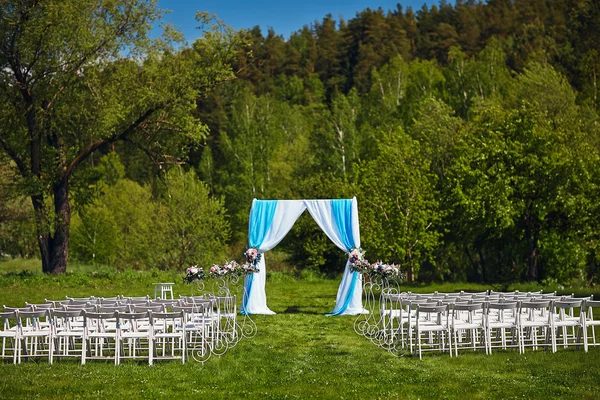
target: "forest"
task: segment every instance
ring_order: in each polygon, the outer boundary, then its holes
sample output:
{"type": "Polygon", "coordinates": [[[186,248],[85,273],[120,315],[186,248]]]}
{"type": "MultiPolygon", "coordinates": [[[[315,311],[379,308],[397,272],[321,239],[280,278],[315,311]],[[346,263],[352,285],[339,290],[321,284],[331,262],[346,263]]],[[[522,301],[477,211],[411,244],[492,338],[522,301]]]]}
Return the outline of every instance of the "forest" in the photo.
{"type": "MultiPolygon", "coordinates": [[[[285,199],[358,197],[362,247],[368,259],[397,263],[410,280],[495,283],[523,281],[585,285],[597,284],[600,255],[600,136],[597,74],[600,68],[600,3],[594,0],[459,0],[421,8],[365,9],[346,21],[327,15],[306,25],[287,39],[272,30],[234,31],[202,12],[196,16],[203,35],[190,45],[180,42],[180,33],[167,29],[161,39],[148,40],[147,23],[159,17],[155,1],[125,0],[119,8],[109,1],[89,16],[83,1],[72,0],[41,8],[34,0],[2,4],[0,65],[0,257],[41,257],[44,273],[65,273],[69,261],[139,269],[182,269],[193,264],[207,265],[241,257],[247,241],[248,215],[252,199],[285,199]]],[[[301,218],[278,250],[276,261],[296,271],[340,274],[346,259],[310,218],[301,218]]]]}

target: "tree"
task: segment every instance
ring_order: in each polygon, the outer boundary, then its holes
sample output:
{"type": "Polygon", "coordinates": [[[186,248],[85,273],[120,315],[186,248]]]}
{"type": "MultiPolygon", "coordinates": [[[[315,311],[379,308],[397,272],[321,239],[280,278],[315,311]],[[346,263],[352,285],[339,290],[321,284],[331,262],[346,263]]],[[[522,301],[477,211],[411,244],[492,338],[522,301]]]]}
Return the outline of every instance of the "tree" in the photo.
{"type": "Polygon", "coordinates": [[[360,193],[358,199],[361,205],[361,230],[363,234],[363,243],[369,243],[372,249],[369,253],[369,258],[388,260],[400,264],[410,280],[414,280],[422,263],[433,261],[433,250],[438,246],[439,234],[436,230],[439,221],[438,202],[434,195],[435,178],[429,173],[429,162],[421,153],[419,143],[411,138],[399,128],[398,129],[391,138],[384,137],[378,145],[380,149],[380,156],[361,165],[360,172],[361,178],[357,185],[360,193]]]}
{"type": "Polygon", "coordinates": [[[229,224],[226,218],[223,199],[209,197],[209,191],[206,185],[199,180],[193,170],[186,172],[178,166],[171,169],[166,175],[165,180],[166,184],[159,197],[160,207],[154,224],[155,228],[155,235],[161,239],[155,244],[158,249],[156,262],[163,268],[174,267],[181,269],[192,264],[208,265],[225,261],[225,254],[226,244],[230,234],[229,224]]]}
{"type": "MultiPolygon", "coordinates": [[[[19,2],[2,2],[0,25],[0,128],[0,147],[15,163],[20,174],[26,181],[35,213],[37,237],[44,273],[65,273],[68,259],[71,212],[70,181],[74,173],[94,152],[118,141],[133,143],[149,155],[155,163],[170,163],[189,143],[201,139],[205,134],[204,126],[191,115],[195,99],[217,82],[233,77],[228,63],[235,50],[233,32],[219,25],[206,29],[203,37],[194,44],[194,49],[175,50],[169,43],[178,35],[168,28],[163,38],[152,41],[147,39],[148,27],[161,16],[154,1],[134,0],[119,1],[99,0],[92,8],[86,0],[41,1],[30,0],[19,2]]],[[[206,14],[197,14],[201,25],[210,22],[206,14]]]]}

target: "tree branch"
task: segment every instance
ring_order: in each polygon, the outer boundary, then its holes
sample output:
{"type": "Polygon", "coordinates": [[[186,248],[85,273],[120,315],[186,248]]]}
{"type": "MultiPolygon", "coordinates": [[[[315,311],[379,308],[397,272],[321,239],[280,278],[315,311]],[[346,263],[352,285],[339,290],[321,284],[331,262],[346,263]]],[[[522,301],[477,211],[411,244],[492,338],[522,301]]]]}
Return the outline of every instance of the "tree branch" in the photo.
{"type": "Polygon", "coordinates": [[[158,106],[158,107],[149,109],[123,131],[119,134],[114,134],[107,138],[100,139],[92,143],[72,160],[65,172],[66,176],[70,176],[74,169],[92,153],[105,144],[113,143],[119,140],[124,140],[140,126],[145,121],[153,114],[163,106],[158,106]]]}
{"type": "Polygon", "coordinates": [[[8,144],[5,138],[0,136],[0,145],[9,156],[15,163],[20,172],[23,177],[28,177],[28,171],[26,166],[22,159],[18,155],[8,144]]]}

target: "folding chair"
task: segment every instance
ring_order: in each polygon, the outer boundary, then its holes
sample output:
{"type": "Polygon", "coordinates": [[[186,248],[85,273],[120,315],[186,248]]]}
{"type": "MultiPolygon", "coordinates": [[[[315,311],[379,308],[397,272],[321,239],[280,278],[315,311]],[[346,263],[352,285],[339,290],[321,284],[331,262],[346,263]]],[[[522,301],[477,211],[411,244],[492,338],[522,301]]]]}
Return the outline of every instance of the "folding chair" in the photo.
{"type": "Polygon", "coordinates": [[[17,319],[16,312],[14,311],[9,311],[7,312],[0,312],[0,337],[2,340],[2,347],[0,357],[3,359],[8,358],[12,358],[15,365],[18,359],[19,347],[17,319]]]}
{"type": "Polygon", "coordinates": [[[518,329],[520,348],[520,353],[524,353],[526,346],[530,346],[533,350],[537,350],[541,340],[546,347],[548,345],[551,326],[550,325],[550,310],[551,300],[533,300],[531,301],[524,301],[520,303],[519,314],[518,329]]]}
{"type": "Polygon", "coordinates": [[[451,330],[455,354],[457,357],[459,348],[470,348],[473,350],[485,348],[486,343],[485,338],[485,320],[483,312],[484,303],[457,303],[452,306],[451,330]]]}
{"type": "Polygon", "coordinates": [[[448,350],[452,358],[452,345],[449,318],[449,305],[441,305],[431,306],[426,304],[417,306],[415,333],[416,346],[419,354],[419,358],[422,359],[422,351],[446,351],[446,341],[448,344],[448,350]],[[424,341],[421,337],[422,334],[428,334],[424,341]]]}
{"type": "Polygon", "coordinates": [[[95,359],[114,360],[115,365],[119,365],[119,352],[118,329],[117,312],[93,312],[83,311],[84,321],[84,330],[82,356],[82,364],[86,364],[86,360],[95,359]]]}
{"type": "Polygon", "coordinates": [[[186,330],[185,317],[183,311],[175,312],[156,312],[149,311],[150,318],[152,347],[154,351],[152,355],[152,360],[173,359],[181,359],[182,363],[185,363],[186,357],[186,338],[187,334],[186,330]]]}
{"type": "Polygon", "coordinates": [[[116,311],[117,325],[117,329],[118,335],[117,340],[120,351],[119,360],[124,359],[148,359],[148,364],[152,366],[153,360],[153,347],[152,349],[153,342],[151,338],[152,334],[150,328],[140,329],[142,325],[149,327],[149,312],[131,313],[121,313],[116,311]]]}
{"type": "Polygon", "coordinates": [[[506,349],[509,347],[520,347],[518,340],[518,302],[491,302],[485,306],[485,312],[486,334],[487,354],[492,354],[492,348],[498,348],[506,349]],[[492,336],[495,332],[495,338],[492,336]]]}
{"type": "Polygon", "coordinates": [[[585,305],[584,299],[577,299],[571,298],[560,301],[555,301],[550,309],[550,334],[553,352],[557,352],[557,346],[558,336],[562,336],[562,346],[565,348],[572,345],[581,345],[583,335],[583,341],[584,351],[588,352],[588,344],[585,305]],[[569,327],[571,331],[569,334],[569,327]]]}
{"type": "Polygon", "coordinates": [[[83,350],[84,328],[82,322],[82,316],[83,310],[54,310],[52,313],[52,337],[54,353],[54,357],[83,357],[83,350]]]}
{"type": "Polygon", "coordinates": [[[600,339],[596,340],[595,329],[596,327],[600,327],[600,301],[596,300],[589,300],[585,302],[586,312],[586,325],[589,329],[589,338],[592,342],[587,345],[596,346],[600,345],[600,339]]]}
{"type": "Polygon", "coordinates": [[[18,340],[21,341],[18,350],[18,364],[24,356],[28,358],[41,357],[47,357],[50,364],[53,362],[53,352],[51,336],[51,330],[49,320],[49,310],[42,310],[38,311],[15,311],[17,320],[18,340]]]}

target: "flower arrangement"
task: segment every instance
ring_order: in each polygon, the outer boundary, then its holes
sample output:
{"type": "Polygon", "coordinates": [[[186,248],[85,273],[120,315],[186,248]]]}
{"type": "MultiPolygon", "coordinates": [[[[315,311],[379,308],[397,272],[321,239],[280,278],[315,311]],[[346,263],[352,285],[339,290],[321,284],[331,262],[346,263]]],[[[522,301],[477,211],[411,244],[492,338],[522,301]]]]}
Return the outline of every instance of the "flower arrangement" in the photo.
{"type": "Polygon", "coordinates": [[[198,265],[194,265],[192,266],[187,268],[186,271],[186,275],[183,279],[184,284],[185,283],[191,283],[203,280],[206,276],[202,268],[198,267],[198,265]]]}
{"type": "Polygon", "coordinates": [[[358,272],[362,274],[365,273],[369,273],[369,268],[370,264],[365,258],[364,260],[363,250],[359,248],[352,248],[348,254],[348,261],[350,264],[349,268],[353,272],[358,272]]]}
{"type": "MultiPolygon", "coordinates": [[[[207,274],[201,268],[196,265],[190,267],[186,269],[186,275],[183,279],[184,283],[190,283],[209,278],[222,278],[228,276],[249,274],[254,273],[259,271],[257,264],[248,262],[240,265],[234,260],[231,260],[222,265],[215,264],[210,267],[207,274]]],[[[260,256],[254,258],[259,258],[260,256]]]]}
{"type": "Polygon", "coordinates": [[[399,278],[403,278],[403,275],[400,270],[399,267],[394,264],[386,264],[378,260],[376,263],[370,265],[371,273],[373,275],[377,275],[390,278],[390,277],[399,278]]]}
{"type": "Polygon", "coordinates": [[[243,273],[248,274],[259,272],[259,270],[256,264],[248,262],[243,264],[242,264],[241,268],[243,272],[243,273]]]}
{"type": "Polygon", "coordinates": [[[348,254],[348,260],[351,264],[355,264],[364,260],[363,250],[360,248],[351,248],[350,252],[348,254]]]}
{"type": "Polygon", "coordinates": [[[211,277],[216,277],[214,278],[222,277],[226,275],[232,275],[240,272],[239,264],[235,261],[230,261],[222,265],[214,264],[210,269],[210,273],[211,277]]]}
{"type": "Polygon", "coordinates": [[[245,252],[244,254],[246,258],[248,263],[255,265],[260,261],[261,255],[261,254],[257,248],[248,248],[245,252]]]}

